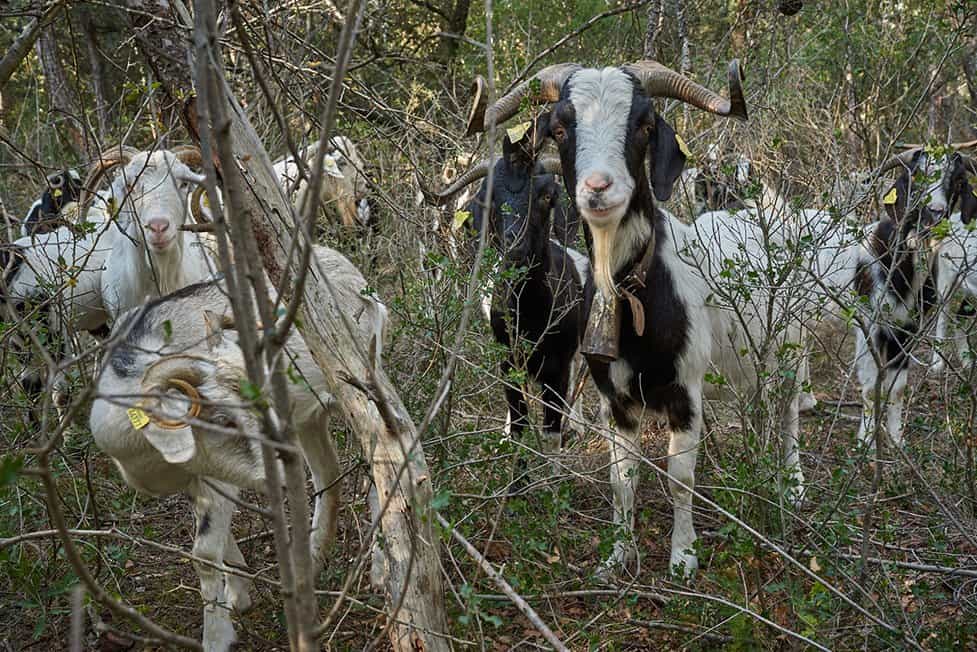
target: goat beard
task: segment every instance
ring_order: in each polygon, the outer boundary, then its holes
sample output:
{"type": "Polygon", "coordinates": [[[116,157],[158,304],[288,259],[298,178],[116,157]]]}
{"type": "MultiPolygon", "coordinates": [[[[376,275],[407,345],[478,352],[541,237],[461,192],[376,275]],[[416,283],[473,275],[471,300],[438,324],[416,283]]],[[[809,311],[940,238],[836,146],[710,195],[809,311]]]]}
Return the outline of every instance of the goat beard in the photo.
{"type": "Polygon", "coordinates": [[[612,255],[618,229],[618,221],[611,224],[599,227],[590,226],[591,230],[594,258],[593,265],[594,279],[598,290],[607,298],[615,297],[618,293],[613,276],[613,271],[611,267],[612,255]]]}

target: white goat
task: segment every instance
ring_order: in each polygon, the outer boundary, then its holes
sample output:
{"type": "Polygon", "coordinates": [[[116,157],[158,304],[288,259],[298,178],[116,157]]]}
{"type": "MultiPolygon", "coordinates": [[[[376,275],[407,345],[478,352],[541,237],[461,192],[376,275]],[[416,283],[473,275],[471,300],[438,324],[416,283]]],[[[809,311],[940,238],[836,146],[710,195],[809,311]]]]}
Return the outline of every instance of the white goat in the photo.
{"type": "Polygon", "coordinates": [[[115,320],[125,311],[139,305],[148,298],[163,296],[188,285],[205,280],[211,276],[215,267],[198,235],[180,231],[190,212],[188,202],[193,185],[202,183],[204,177],[192,171],[184,161],[199,162],[199,150],[183,149],[176,153],[164,150],[144,153],[122,148],[116,156],[102,157],[102,171],[122,166],[111,186],[109,202],[118,232],[113,239],[113,247],[100,280],[102,299],[111,320],[115,320]]]}
{"type": "MultiPolygon", "coordinates": [[[[226,561],[243,566],[244,561],[230,528],[238,488],[265,490],[265,479],[259,415],[241,400],[240,385],[246,374],[242,353],[237,343],[225,288],[217,281],[193,285],[126,313],[113,330],[117,340],[107,353],[90,418],[91,431],[98,446],[113,459],[126,482],[136,489],[158,495],[184,492],[191,496],[198,522],[192,553],[218,567],[226,561]],[[144,396],[133,411],[133,396],[144,396]]],[[[327,422],[334,403],[303,339],[293,330],[286,345],[287,362],[306,382],[289,384],[295,440],[311,470],[316,498],[310,544],[314,560],[321,562],[335,534],[340,493],[338,460],[327,422]]],[[[331,249],[316,247],[315,260],[332,282],[365,350],[381,339],[387,314],[383,304],[365,294],[366,282],[349,260],[331,249]]],[[[229,609],[244,610],[250,605],[249,581],[204,564],[197,564],[204,606],[203,649],[227,651],[236,640],[229,609]]]]}
{"type": "MultiPolygon", "coordinates": [[[[343,225],[349,227],[358,224],[364,227],[370,223],[371,211],[367,198],[368,182],[365,171],[365,165],[355,145],[348,137],[334,135],[329,142],[329,151],[324,158],[324,174],[321,187],[320,202],[323,207],[337,212],[343,225]]],[[[292,155],[274,163],[274,171],[295,208],[302,208],[307,187],[307,181],[301,177],[299,167],[292,155]]],[[[318,141],[298,152],[308,167],[317,153],[318,141]]]]}

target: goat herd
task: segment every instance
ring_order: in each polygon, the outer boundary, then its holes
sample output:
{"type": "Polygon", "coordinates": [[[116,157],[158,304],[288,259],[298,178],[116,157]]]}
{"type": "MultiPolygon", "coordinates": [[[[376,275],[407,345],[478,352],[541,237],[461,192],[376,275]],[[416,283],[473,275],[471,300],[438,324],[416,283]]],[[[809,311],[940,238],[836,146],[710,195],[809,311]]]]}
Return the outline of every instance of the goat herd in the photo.
{"type": "MultiPolygon", "coordinates": [[[[477,180],[482,188],[465,203],[475,230],[484,229],[501,255],[500,266],[518,273],[500,275],[493,288],[489,316],[494,337],[511,351],[500,370],[522,369],[540,385],[542,401],[541,449],[557,450],[565,429],[583,427],[572,384],[584,359],[601,397],[601,421],[611,434],[611,481],[618,538],[603,574],[631,565],[637,556],[633,535],[642,419],[648,414],[664,420],[670,432],[668,470],[674,513],[670,566],[684,575],[697,569],[692,501],[705,390],[755,391],[762,384],[782,439],[782,491],[795,504],[805,495],[798,445],[799,411],[813,405],[807,361],[815,325],[852,323],[856,339],[855,367],[864,402],[858,437],[867,446],[875,445],[877,404],[886,408],[884,431],[895,446],[902,442],[902,403],[912,351],[935,313],[933,372],[944,372],[950,300],[959,292],[967,295],[957,316],[972,316],[976,286],[977,161],[963,152],[976,142],[909,150],[886,160],[870,177],[898,176],[883,196],[884,214],[866,226],[848,204],[800,210],[770,187],[749,202],[713,191],[685,167],[689,148],[655,109],[654,98],[673,98],[718,116],[748,119],[738,61],[730,63],[728,99],[651,60],[620,67],[595,69],[568,63],[547,67],[489,106],[479,78],[468,134],[500,127],[528,102],[544,106],[529,123],[503,131],[502,154],[493,166],[479,162],[443,190],[420,189],[430,204],[445,205],[477,180]],[[655,205],[692,182],[696,199],[711,209],[687,224],[655,205]],[[581,217],[587,255],[574,250],[581,217]],[[541,155],[547,142],[554,141],[559,158],[541,155]]],[[[133,487],[156,494],[187,492],[193,497],[198,524],[193,554],[213,562],[244,562],[229,527],[238,488],[262,489],[264,479],[258,419],[239,399],[245,365],[208,237],[180,229],[188,219],[209,220],[211,207],[201,198],[198,149],[142,152],[122,147],[103,155],[84,182],[73,172],[56,175],[23,224],[23,237],[4,249],[4,319],[41,304],[49,329],[70,339],[76,332],[112,329],[89,420],[93,437],[133,487]],[[105,194],[95,191],[101,178],[118,169],[105,194]]],[[[339,466],[325,420],[334,405],[300,335],[293,331],[286,349],[308,385],[290,384],[295,410],[295,436],[312,473],[316,494],[312,549],[320,561],[336,530],[339,466]]],[[[382,339],[388,314],[353,264],[329,248],[317,247],[313,261],[332,279],[365,347],[382,339]]],[[[332,140],[323,198],[336,204],[346,225],[370,220],[362,161],[348,138],[332,140]]],[[[204,648],[226,650],[235,637],[227,609],[249,605],[247,581],[198,565],[205,605],[204,648]]],[[[524,388],[507,384],[508,430],[517,437],[531,425],[524,388]]],[[[294,159],[275,165],[283,190],[299,202],[304,188],[294,159]]],[[[962,334],[954,336],[965,367],[973,360],[962,334]]],[[[39,380],[24,377],[24,387],[38,396],[39,380]]]]}

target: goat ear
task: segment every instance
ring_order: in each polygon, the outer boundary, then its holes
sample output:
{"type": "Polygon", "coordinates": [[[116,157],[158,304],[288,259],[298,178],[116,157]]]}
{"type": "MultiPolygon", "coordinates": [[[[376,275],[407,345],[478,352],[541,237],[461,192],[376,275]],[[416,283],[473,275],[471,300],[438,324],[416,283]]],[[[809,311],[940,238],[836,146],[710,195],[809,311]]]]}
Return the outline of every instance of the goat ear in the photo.
{"type": "Polygon", "coordinates": [[[686,156],[678,140],[676,133],[672,128],[661,116],[656,114],[654,144],[648,148],[648,155],[654,193],[656,199],[662,202],[667,201],[671,196],[673,187],[675,182],[681,174],[686,161],[686,156]]]}
{"type": "Polygon", "coordinates": [[[204,310],[203,314],[206,336],[206,341],[209,349],[212,351],[218,347],[223,337],[224,322],[221,315],[209,310],[204,310]]]}
{"type": "Polygon", "coordinates": [[[207,344],[211,352],[219,346],[223,338],[223,331],[236,329],[236,327],[233,317],[229,314],[220,314],[204,309],[203,314],[207,344]]]}
{"type": "Polygon", "coordinates": [[[188,425],[178,429],[163,429],[150,422],[143,430],[144,435],[151,446],[157,450],[169,464],[181,464],[189,461],[196,455],[195,442],[191,427],[188,425]]]}
{"type": "Polygon", "coordinates": [[[551,117],[551,111],[543,111],[537,115],[527,135],[527,141],[531,143],[534,159],[544,147],[546,140],[550,136],[549,128],[551,117]]]}
{"type": "Polygon", "coordinates": [[[908,173],[902,173],[895,183],[886,194],[883,198],[883,204],[887,213],[889,218],[894,221],[899,221],[905,216],[908,202],[909,180],[910,178],[908,173]]]}
{"type": "Polygon", "coordinates": [[[977,185],[972,185],[968,188],[963,189],[965,194],[961,197],[960,204],[961,211],[960,211],[962,223],[968,225],[973,222],[977,216],[977,185]]]}

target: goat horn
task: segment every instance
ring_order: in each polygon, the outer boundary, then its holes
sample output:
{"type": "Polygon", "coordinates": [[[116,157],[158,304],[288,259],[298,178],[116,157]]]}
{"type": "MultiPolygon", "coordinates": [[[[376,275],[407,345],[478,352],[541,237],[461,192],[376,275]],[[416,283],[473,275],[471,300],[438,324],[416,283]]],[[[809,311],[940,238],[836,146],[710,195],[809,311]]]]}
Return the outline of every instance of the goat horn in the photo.
{"type": "Polygon", "coordinates": [[[200,148],[192,145],[182,145],[174,147],[170,150],[181,162],[190,167],[203,168],[203,157],[200,148]]]}
{"type": "MultiPolygon", "coordinates": [[[[961,142],[949,143],[949,147],[955,151],[966,149],[977,148],[977,138],[976,140],[961,142]]],[[[905,143],[899,142],[895,146],[901,149],[921,149],[925,147],[925,145],[917,143],[905,143]]]]}
{"type": "Polygon", "coordinates": [[[538,161],[540,166],[547,174],[555,174],[557,175],[562,173],[562,167],[561,160],[556,157],[544,157],[538,161]]]}
{"type": "Polygon", "coordinates": [[[920,150],[920,148],[916,148],[890,157],[880,168],[877,174],[881,175],[895,168],[909,168],[912,164],[913,159],[920,150]]]}
{"type": "Polygon", "coordinates": [[[84,221],[86,217],[95,193],[95,190],[102,179],[109,171],[119,166],[128,164],[140,151],[135,148],[120,144],[109,148],[100,153],[98,159],[91,166],[88,174],[82,186],[79,199],[80,210],[80,220],[84,221]]]}
{"type": "Polygon", "coordinates": [[[426,202],[434,206],[442,206],[448,203],[453,196],[472,183],[487,176],[489,169],[489,161],[482,161],[461,175],[451,184],[446,188],[440,191],[433,191],[429,189],[418,179],[419,186],[426,202]]]}
{"type": "Polygon", "coordinates": [[[203,202],[206,201],[206,188],[202,185],[197,185],[192,193],[190,197],[190,210],[192,218],[196,224],[205,224],[211,222],[204,213],[203,208],[203,202]]]}
{"type": "Polygon", "coordinates": [[[491,106],[487,106],[487,82],[482,76],[476,77],[472,87],[473,101],[466,132],[467,137],[486,130],[489,126],[503,123],[518,112],[522,100],[532,89],[535,82],[539,84],[538,92],[531,96],[531,102],[537,104],[558,101],[564,83],[571,75],[582,67],[578,63],[563,63],[549,66],[540,70],[531,78],[521,83],[491,106]]]}
{"type": "Polygon", "coordinates": [[[635,76],[641,83],[646,93],[651,97],[664,97],[676,99],[717,115],[731,117],[744,121],[748,119],[747,108],[742,89],[744,75],[738,59],[733,59],[728,66],[729,99],[725,98],[709,89],[698,84],[687,77],[653,60],[643,60],[624,66],[624,70],[635,76]]]}
{"type": "Polygon", "coordinates": [[[210,362],[205,357],[181,354],[162,357],[147,368],[143,375],[142,384],[143,393],[157,394],[166,389],[177,389],[190,401],[190,406],[185,415],[178,419],[171,419],[150,413],[149,417],[154,424],[161,428],[171,430],[181,429],[187,426],[189,420],[197,417],[201,409],[201,396],[197,388],[204,380],[200,371],[185,361],[189,360],[210,362]]]}

